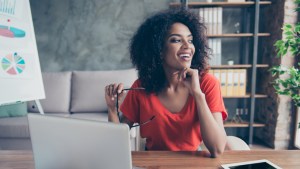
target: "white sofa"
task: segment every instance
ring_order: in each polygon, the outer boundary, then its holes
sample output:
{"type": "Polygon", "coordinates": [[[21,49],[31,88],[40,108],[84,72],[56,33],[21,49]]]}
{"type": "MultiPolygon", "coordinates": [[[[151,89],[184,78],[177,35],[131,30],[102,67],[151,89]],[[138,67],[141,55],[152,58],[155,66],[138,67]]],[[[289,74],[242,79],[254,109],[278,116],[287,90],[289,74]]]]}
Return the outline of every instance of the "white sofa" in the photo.
{"type": "MultiPolygon", "coordinates": [[[[122,82],[125,87],[130,87],[133,82],[137,79],[137,73],[135,69],[127,69],[129,70],[106,71],[76,71],[49,73],[42,73],[44,84],[46,99],[40,100],[42,106],[45,114],[49,114],[74,118],[86,119],[100,121],[107,121],[107,108],[104,96],[104,87],[108,84],[115,82],[117,83],[122,82]]],[[[27,116],[22,117],[18,117],[0,118],[0,149],[31,149],[30,132],[29,134],[27,116]]],[[[131,129],[131,136],[132,150],[136,150],[138,144],[136,144],[137,140],[135,129],[131,129]]],[[[35,102],[28,102],[28,112],[33,113],[39,113],[35,102]]]]}

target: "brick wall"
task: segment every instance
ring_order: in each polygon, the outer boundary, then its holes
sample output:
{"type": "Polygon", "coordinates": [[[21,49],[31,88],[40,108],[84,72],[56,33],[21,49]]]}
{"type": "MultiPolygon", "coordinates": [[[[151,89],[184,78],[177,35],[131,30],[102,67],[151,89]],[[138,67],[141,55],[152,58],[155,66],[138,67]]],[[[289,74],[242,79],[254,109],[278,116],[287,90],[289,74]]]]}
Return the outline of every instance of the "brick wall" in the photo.
{"type": "MultiPolygon", "coordinates": [[[[270,97],[264,100],[257,101],[257,110],[256,119],[265,123],[267,126],[261,129],[257,129],[255,136],[262,140],[271,147],[278,149],[288,149],[291,136],[291,118],[292,110],[291,105],[291,100],[289,97],[280,95],[278,96],[270,83],[273,79],[271,75],[268,71],[262,71],[261,73],[265,79],[260,79],[258,84],[260,89],[270,97]]],[[[288,66],[292,66],[294,63],[294,58],[290,56],[290,54],[282,59],[275,58],[276,54],[274,46],[275,41],[284,37],[281,28],[284,23],[288,23],[295,24],[297,20],[297,14],[298,13],[294,12],[295,7],[294,0],[273,0],[271,5],[268,9],[264,10],[263,16],[273,16],[271,17],[265,17],[264,24],[265,30],[271,33],[271,37],[263,39],[262,46],[263,46],[262,53],[262,62],[270,65],[271,66],[282,64],[288,66]]]]}

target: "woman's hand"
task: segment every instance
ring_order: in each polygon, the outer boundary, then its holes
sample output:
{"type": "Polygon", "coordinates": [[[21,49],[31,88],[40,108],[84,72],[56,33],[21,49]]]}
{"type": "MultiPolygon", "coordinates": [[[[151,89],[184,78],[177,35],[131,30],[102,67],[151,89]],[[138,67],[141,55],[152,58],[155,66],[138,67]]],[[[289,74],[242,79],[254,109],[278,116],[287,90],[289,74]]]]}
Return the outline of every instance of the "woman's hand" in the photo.
{"type": "Polygon", "coordinates": [[[123,84],[122,83],[118,84],[114,83],[114,84],[107,85],[105,88],[105,98],[108,109],[108,111],[113,112],[117,112],[116,104],[117,92],[119,95],[118,99],[122,98],[125,92],[123,91],[122,93],[123,88],[123,84]]]}
{"type": "Polygon", "coordinates": [[[180,72],[180,79],[189,90],[190,94],[192,94],[194,97],[197,94],[202,94],[202,92],[200,88],[199,78],[199,74],[197,69],[185,68],[184,70],[180,72]]]}

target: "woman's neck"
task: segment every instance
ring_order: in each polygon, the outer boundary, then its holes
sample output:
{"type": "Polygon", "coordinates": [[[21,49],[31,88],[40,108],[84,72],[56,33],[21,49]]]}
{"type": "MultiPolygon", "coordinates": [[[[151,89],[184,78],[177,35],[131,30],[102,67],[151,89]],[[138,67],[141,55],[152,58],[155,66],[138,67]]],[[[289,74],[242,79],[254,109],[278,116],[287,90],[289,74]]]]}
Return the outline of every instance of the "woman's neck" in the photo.
{"type": "Polygon", "coordinates": [[[166,82],[167,83],[166,86],[166,90],[173,90],[175,91],[182,87],[183,87],[183,85],[181,81],[180,80],[180,71],[172,70],[165,70],[166,82]]]}

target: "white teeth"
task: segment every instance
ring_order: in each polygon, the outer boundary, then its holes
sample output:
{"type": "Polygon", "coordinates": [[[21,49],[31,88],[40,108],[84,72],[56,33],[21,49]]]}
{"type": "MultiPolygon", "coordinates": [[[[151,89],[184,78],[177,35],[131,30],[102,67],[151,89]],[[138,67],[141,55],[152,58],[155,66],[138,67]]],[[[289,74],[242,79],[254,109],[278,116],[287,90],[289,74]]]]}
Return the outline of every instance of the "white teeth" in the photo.
{"type": "Polygon", "coordinates": [[[191,55],[187,54],[181,54],[178,56],[183,57],[189,57],[191,55]]]}

